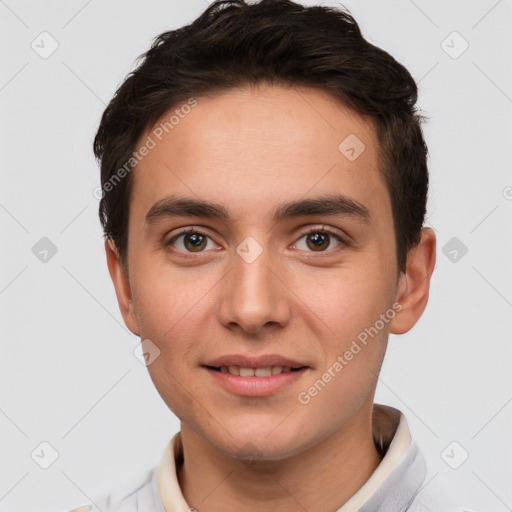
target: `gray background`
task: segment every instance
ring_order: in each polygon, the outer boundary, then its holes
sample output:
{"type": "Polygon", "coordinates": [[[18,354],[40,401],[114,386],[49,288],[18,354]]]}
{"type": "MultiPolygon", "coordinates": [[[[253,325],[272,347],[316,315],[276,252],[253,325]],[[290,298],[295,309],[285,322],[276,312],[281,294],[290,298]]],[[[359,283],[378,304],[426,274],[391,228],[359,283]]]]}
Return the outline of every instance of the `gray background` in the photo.
{"type": "MultiPolygon", "coordinates": [[[[157,464],[165,445],[179,425],[154,389],[145,368],[132,353],[139,341],[123,325],[106,266],[94,192],[100,176],[90,148],[102,111],[139,54],[146,50],[155,35],[193,20],[207,5],[206,0],[141,2],[114,0],[32,1],[0,0],[0,38],[2,57],[0,76],[1,223],[0,310],[2,329],[0,363],[0,510],[15,512],[66,510],[135,478],[157,464]],[[39,466],[51,463],[54,449],[59,456],[46,470],[39,466]],[[44,55],[56,40],[58,47],[50,56],[44,55]]],[[[450,488],[455,498],[469,510],[487,512],[512,510],[512,380],[511,376],[512,288],[512,176],[510,164],[512,94],[511,49],[512,1],[362,0],[345,2],[361,25],[366,36],[406,65],[420,84],[420,107],[430,119],[425,131],[430,153],[431,189],[428,221],[438,235],[438,257],[428,309],[412,332],[392,339],[377,392],[377,401],[396,406],[406,414],[416,438],[426,454],[430,477],[450,488]]]]}

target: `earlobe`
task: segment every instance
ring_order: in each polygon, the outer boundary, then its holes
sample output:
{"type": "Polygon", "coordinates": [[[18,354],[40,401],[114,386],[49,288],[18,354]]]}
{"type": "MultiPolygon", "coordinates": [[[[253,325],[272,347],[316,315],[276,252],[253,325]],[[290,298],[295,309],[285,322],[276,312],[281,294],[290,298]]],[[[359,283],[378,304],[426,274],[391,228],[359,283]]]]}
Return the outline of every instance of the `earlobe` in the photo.
{"type": "Polygon", "coordinates": [[[113,240],[107,239],[105,242],[105,247],[108,269],[113,282],[119,307],[125,323],[132,333],[136,335],[140,335],[138,325],[134,311],[133,305],[132,292],[128,276],[120,257],[119,252],[113,240]]]}
{"type": "Polygon", "coordinates": [[[428,301],[431,277],[435,266],[436,254],[436,239],[434,231],[429,228],[423,228],[420,242],[409,253],[407,259],[406,271],[400,276],[396,301],[403,307],[390,324],[390,332],[394,334],[402,334],[408,331],[414,326],[421,316],[426,306],[428,301]]]}

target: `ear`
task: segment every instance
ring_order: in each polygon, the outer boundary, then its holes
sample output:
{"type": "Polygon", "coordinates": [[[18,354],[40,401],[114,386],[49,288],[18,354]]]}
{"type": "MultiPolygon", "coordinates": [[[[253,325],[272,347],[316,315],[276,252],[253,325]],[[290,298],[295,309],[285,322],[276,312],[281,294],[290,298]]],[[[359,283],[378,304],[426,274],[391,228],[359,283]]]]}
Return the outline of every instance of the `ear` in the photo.
{"type": "Polygon", "coordinates": [[[394,334],[402,334],[409,331],[416,323],[423,313],[428,302],[430,283],[431,277],[435,266],[436,256],[436,239],[434,231],[429,228],[423,228],[420,241],[417,246],[410,250],[407,258],[406,271],[400,274],[396,301],[403,307],[390,323],[390,332],[394,334]]]}
{"type": "Polygon", "coordinates": [[[109,272],[114,285],[119,307],[125,323],[132,333],[139,336],[140,332],[134,311],[131,288],[127,272],[122,263],[119,253],[115,244],[112,240],[108,239],[105,242],[105,248],[109,272]]]}

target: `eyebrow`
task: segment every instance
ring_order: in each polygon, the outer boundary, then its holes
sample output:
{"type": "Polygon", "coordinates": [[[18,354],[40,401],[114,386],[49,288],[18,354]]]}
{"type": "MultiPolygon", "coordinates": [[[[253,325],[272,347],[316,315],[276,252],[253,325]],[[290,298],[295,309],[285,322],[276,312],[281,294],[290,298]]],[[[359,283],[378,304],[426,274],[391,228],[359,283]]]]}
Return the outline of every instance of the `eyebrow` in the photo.
{"type": "MultiPolygon", "coordinates": [[[[305,216],[338,215],[344,215],[356,218],[367,223],[371,220],[368,208],[362,204],[342,194],[336,194],[313,198],[297,200],[280,204],[273,213],[273,222],[278,222],[288,219],[305,216]]],[[[148,211],[145,218],[146,224],[153,224],[164,218],[179,216],[188,216],[214,219],[226,222],[232,220],[228,211],[223,205],[204,200],[171,196],[163,199],[154,204],[148,211]]]]}

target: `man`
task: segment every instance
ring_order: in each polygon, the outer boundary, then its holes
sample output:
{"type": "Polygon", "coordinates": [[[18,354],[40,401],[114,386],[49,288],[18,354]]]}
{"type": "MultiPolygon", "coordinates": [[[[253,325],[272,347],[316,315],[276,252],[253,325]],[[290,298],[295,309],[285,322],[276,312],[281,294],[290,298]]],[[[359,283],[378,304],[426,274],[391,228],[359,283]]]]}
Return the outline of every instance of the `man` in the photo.
{"type": "Polygon", "coordinates": [[[402,334],[412,329],[426,307],[435,258],[435,235],[423,226],[428,186],[427,152],[415,106],[418,89],[408,71],[384,51],[364,40],[354,19],[344,11],[320,7],[305,7],[287,0],[264,0],[250,5],[240,0],[214,3],[191,25],[159,35],[136,70],[123,83],[105,111],[93,147],[100,162],[103,197],[100,204],[108,266],[125,324],[141,339],[150,375],[161,397],[181,421],[181,430],[170,442],[160,464],[133,493],[97,502],[101,510],[132,511],[375,511],[445,512],[457,510],[425,481],[425,463],[409,433],[405,417],[397,410],[372,403],[389,333],[402,334]]]}

